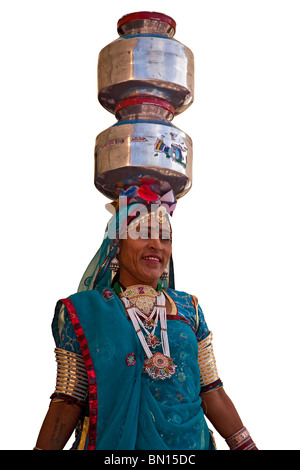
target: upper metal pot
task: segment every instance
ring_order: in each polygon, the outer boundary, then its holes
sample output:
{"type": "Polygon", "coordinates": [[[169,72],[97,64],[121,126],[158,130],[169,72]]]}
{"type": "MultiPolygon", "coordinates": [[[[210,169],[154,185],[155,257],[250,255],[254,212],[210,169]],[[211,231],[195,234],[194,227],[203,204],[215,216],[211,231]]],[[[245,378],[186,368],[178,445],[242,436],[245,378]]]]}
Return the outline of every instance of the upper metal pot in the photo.
{"type": "Polygon", "coordinates": [[[173,38],[176,27],[175,21],[171,18],[160,13],[146,12],[140,12],[123,16],[118,23],[118,32],[121,37],[100,50],[98,61],[98,98],[103,107],[114,114],[115,108],[120,101],[133,96],[148,95],[162,98],[172,104],[176,116],[192,104],[194,92],[194,58],[191,50],[173,38]]]}

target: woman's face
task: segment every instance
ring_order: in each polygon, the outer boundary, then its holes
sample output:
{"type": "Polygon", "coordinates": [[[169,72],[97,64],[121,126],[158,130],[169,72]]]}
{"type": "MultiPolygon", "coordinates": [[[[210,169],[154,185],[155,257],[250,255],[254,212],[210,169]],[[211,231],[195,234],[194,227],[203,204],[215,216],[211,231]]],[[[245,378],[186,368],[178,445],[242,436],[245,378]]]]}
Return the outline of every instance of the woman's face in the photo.
{"type": "Polygon", "coordinates": [[[132,232],[129,227],[127,238],[120,240],[120,251],[118,256],[120,268],[119,272],[120,276],[120,283],[125,287],[136,284],[146,284],[156,288],[158,280],[162,274],[170,258],[172,251],[171,230],[168,224],[164,222],[160,223],[152,219],[139,226],[132,232]]]}

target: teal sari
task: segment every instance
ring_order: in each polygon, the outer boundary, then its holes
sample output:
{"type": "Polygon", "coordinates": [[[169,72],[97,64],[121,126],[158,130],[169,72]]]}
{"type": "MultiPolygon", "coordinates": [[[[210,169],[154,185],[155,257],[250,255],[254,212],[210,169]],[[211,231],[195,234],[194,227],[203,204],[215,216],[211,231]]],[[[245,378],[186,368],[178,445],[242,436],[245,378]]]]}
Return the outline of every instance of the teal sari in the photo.
{"type": "Polygon", "coordinates": [[[198,343],[209,334],[200,306],[196,312],[193,296],[170,289],[165,291],[175,303],[177,308],[175,314],[167,316],[167,325],[171,356],[176,366],[176,374],[164,380],[152,378],[143,371],[144,352],[121,301],[111,288],[102,288],[75,294],[58,303],[53,323],[53,332],[57,347],[64,348],[83,355],[89,379],[89,404],[87,412],[89,419],[88,433],[81,425],[73,449],[120,450],[214,450],[213,441],[203,414],[200,395],[200,374],[197,362],[198,343]]]}

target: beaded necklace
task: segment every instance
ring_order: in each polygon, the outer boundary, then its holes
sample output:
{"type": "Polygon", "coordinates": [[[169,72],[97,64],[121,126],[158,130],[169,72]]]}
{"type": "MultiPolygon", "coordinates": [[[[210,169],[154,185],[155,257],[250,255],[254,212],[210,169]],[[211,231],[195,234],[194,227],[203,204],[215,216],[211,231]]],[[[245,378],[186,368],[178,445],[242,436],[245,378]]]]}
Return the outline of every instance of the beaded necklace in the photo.
{"type": "Polygon", "coordinates": [[[139,285],[128,287],[125,291],[117,281],[114,286],[115,291],[120,297],[131,320],[140,342],[145,352],[146,356],[144,364],[144,371],[148,373],[153,379],[165,379],[171,377],[175,372],[176,366],[170,356],[169,343],[167,333],[167,325],[165,301],[165,297],[160,286],[157,293],[152,287],[139,285]],[[161,341],[156,337],[155,331],[159,321],[161,328],[161,341]],[[154,355],[149,347],[154,349],[161,344],[163,353],[157,351],[154,355]],[[140,306],[146,307],[144,311],[141,311],[140,306]],[[143,331],[147,334],[145,338],[143,331]]]}

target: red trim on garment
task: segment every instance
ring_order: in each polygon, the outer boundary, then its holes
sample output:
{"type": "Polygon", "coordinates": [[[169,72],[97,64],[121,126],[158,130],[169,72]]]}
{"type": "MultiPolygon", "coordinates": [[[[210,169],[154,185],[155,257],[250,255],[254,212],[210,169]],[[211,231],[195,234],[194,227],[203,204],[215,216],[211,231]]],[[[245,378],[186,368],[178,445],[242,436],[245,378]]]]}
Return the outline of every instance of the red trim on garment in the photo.
{"type": "Polygon", "coordinates": [[[95,450],[96,445],[97,429],[98,406],[97,391],[97,387],[96,376],[93,364],[89,350],[87,341],[83,330],[78,317],[74,306],[68,297],[67,299],[61,299],[61,301],[66,307],[80,346],[83,358],[87,373],[89,386],[89,439],[88,446],[87,450],[95,450]]]}

